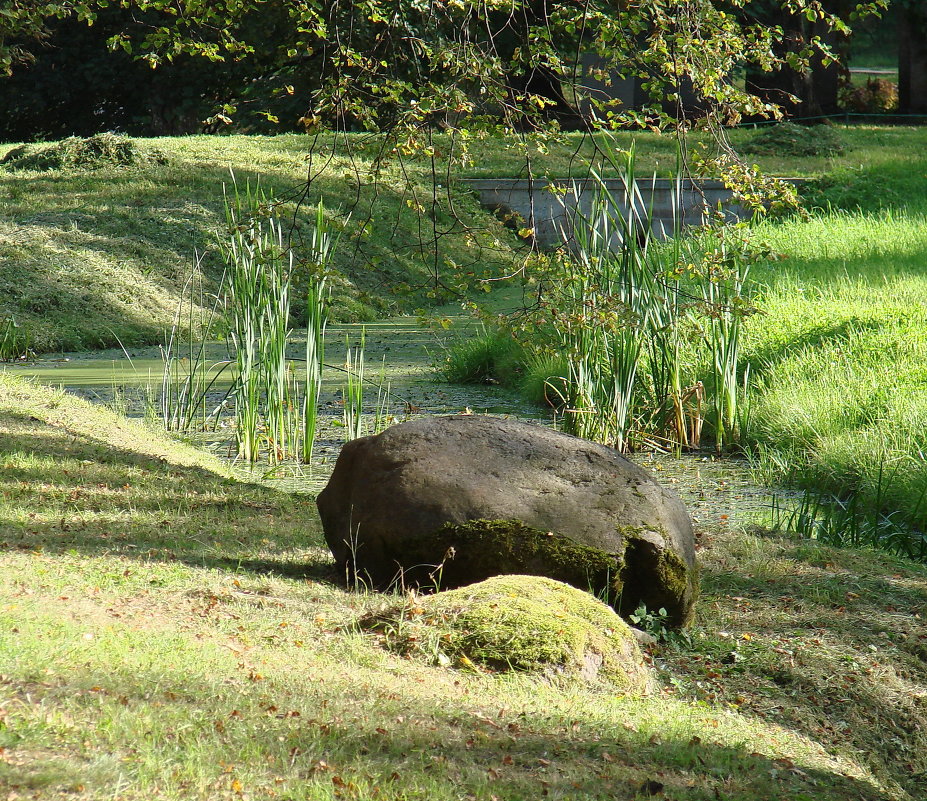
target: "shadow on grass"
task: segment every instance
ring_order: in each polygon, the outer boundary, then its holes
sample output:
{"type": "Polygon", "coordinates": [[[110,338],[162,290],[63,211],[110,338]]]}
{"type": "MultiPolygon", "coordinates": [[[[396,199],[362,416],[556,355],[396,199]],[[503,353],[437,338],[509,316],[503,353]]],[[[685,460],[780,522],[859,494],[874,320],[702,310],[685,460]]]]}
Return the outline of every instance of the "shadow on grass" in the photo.
{"type": "Polygon", "coordinates": [[[8,548],[54,552],[76,551],[90,555],[119,555],[146,560],[162,559],[221,569],[311,578],[327,577],[332,565],[318,557],[323,541],[313,499],[257,485],[243,484],[197,466],[186,466],[111,445],[108,441],[47,424],[26,414],[2,413],[0,419],[0,541],[8,548]]]}
{"type": "MultiPolygon", "coordinates": [[[[837,765],[811,765],[752,751],[721,729],[716,740],[670,731],[710,731],[710,710],[660,704],[639,728],[627,723],[652,701],[602,699],[569,710],[570,702],[551,691],[551,704],[528,702],[525,711],[497,710],[506,688],[484,686],[478,698],[451,687],[452,674],[435,679],[452,694],[440,698],[409,680],[373,687],[369,671],[359,668],[359,676],[307,670],[313,681],[304,681],[303,668],[267,667],[258,687],[244,683],[227,661],[214,664],[207,658],[209,680],[172,668],[105,667],[86,663],[44,686],[6,679],[13,696],[26,692],[46,710],[65,704],[78,719],[107,721],[119,731],[119,752],[132,755],[117,766],[126,781],[160,785],[166,792],[203,790],[243,775],[239,785],[259,798],[268,785],[277,791],[337,788],[339,798],[427,799],[478,798],[628,799],[654,797],[697,800],[764,801],[770,799],[887,801],[898,798],[868,783],[840,773],[837,765]]],[[[72,747],[85,754],[114,745],[91,724],[75,735],[72,747]]],[[[35,776],[54,776],[52,761],[45,772],[39,759],[7,775],[14,788],[35,786],[35,776]]]]}
{"type": "MultiPolygon", "coordinates": [[[[708,552],[703,571],[702,593],[713,600],[711,609],[702,608],[703,624],[691,648],[679,647],[669,655],[674,670],[691,682],[697,695],[737,706],[742,713],[773,720],[818,741],[865,756],[867,762],[890,774],[916,798],[927,797],[927,710],[921,692],[927,684],[927,631],[921,619],[927,607],[927,568],[873,552],[835,549],[769,532],[758,532],[741,543],[732,542],[708,552]]],[[[718,536],[732,541],[734,533],[718,536]]]]}
{"type": "Polygon", "coordinates": [[[392,717],[388,735],[344,725],[332,727],[322,736],[295,746],[302,752],[330,754],[346,780],[396,783],[394,776],[425,771],[434,784],[435,798],[453,798],[464,787],[480,798],[481,791],[497,798],[624,799],[653,797],[708,799],[853,799],[887,801],[892,796],[853,778],[770,757],[743,748],[708,742],[697,737],[686,740],[650,735],[646,738],[597,728],[588,721],[525,716],[516,722],[502,720],[500,728],[473,718],[465,719],[407,702],[402,716],[412,720],[398,725],[392,717]]]}
{"type": "MultiPolygon", "coordinates": [[[[729,533],[723,546],[705,550],[703,625],[690,645],[666,653],[674,675],[690,682],[714,710],[736,705],[741,714],[776,723],[840,751],[847,745],[923,797],[917,773],[927,751],[927,721],[914,687],[927,685],[927,670],[921,656],[908,648],[924,631],[914,613],[927,605],[927,571],[870,554],[809,549],[807,544],[775,537],[755,537],[752,546],[729,533]]],[[[142,562],[177,561],[193,566],[339,582],[325,554],[313,500],[253,485],[237,484],[200,467],[185,467],[115,446],[118,437],[98,438],[21,413],[1,411],[0,424],[0,542],[5,548],[126,557],[142,562]]],[[[544,721],[518,720],[519,731],[489,725],[468,745],[474,721],[464,726],[447,709],[421,706],[421,721],[377,726],[361,721],[348,726],[330,718],[309,738],[307,720],[283,735],[288,749],[277,757],[285,764],[293,747],[306,754],[330,751],[360,775],[375,769],[381,782],[398,769],[437,771],[445,789],[455,786],[455,774],[477,771],[479,779],[463,776],[460,781],[497,788],[509,798],[530,797],[522,779],[507,779],[506,752],[545,768],[543,779],[563,797],[603,797],[602,786],[618,763],[626,769],[604,797],[633,797],[646,780],[681,789],[692,778],[713,788],[692,798],[819,798],[815,783],[836,788],[830,798],[886,799],[863,784],[829,773],[800,772],[742,749],[676,741],[659,733],[656,742],[614,729],[614,719],[555,723],[556,735],[544,721]],[[581,766],[586,773],[564,778],[554,768],[561,758],[581,766]],[[380,727],[394,731],[395,745],[379,757],[380,727]],[[457,751],[477,753],[478,767],[466,767],[457,751]],[[766,777],[787,790],[772,796],[766,777]]],[[[403,698],[394,717],[415,706],[403,698]]]]}

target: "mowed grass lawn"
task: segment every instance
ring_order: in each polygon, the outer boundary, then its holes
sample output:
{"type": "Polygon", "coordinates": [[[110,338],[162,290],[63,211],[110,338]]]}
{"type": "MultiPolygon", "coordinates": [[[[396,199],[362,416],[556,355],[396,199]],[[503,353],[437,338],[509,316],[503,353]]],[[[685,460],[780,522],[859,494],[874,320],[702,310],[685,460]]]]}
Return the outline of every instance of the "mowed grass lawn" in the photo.
{"type": "Polygon", "coordinates": [[[152,799],[629,799],[651,796],[673,799],[920,799],[927,790],[927,630],[922,615],[927,597],[927,569],[863,552],[838,551],[760,531],[702,531],[703,594],[695,628],[653,652],[659,687],[649,698],[623,697],[612,688],[432,665],[391,654],[379,638],[354,626],[359,615],[395,599],[380,594],[344,590],[323,547],[312,498],[239,483],[219,463],[164,436],[59,392],[0,374],[0,784],[5,798],[152,799]]]}
{"type": "MultiPolygon", "coordinates": [[[[26,170],[0,164],[0,321],[12,315],[37,352],[162,343],[171,324],[194,263],[202,267],[210,291],[217,287],[225,264],[218,245],[226,230],[224,195],[252,195],[276,201],[275,211],[295,245],[297,259],[308,257],[315,207],[323,200],[331,231],[341,239],[331,278],[332,317],[340,321],[363,321],[424,308],[452,297],[434,276],[436,268],[464,281],[512,273],[517,238],[490,214],[481,211],[473,193],[447,185],[433,197],[430,166],[419,160],[383,163],[375,180],[371,173],[378,148],[358,137],[348,154],[335,137],[315,143],[314,158],[308,159],[312,137],[290,135],[277,137],[243,136],[197,136],[133,141],[135,164],[26,170]]],[[[297,322],[305,319],[301,300],[293,299],[297,322]]],[[[298,268],[297,284],[305,285],[306,268],[298,268]]],[[[0,145],[0,158],[16,149],[13,145],[0,145]]]]}

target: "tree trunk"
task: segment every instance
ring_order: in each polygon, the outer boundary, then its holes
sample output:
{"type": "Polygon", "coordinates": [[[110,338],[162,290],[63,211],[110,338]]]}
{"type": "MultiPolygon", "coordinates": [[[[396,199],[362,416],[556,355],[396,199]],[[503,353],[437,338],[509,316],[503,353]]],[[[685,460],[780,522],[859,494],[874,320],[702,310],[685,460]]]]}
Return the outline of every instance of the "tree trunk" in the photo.
{"type": "MultiPolygon", "coordinates": [[[[836,63],[825,66],[819,57],[814,57],[805,70],[797,71],[784,64],[775,72],[763,73],[751,69],[747,76],[747,89],[765,101],[781,106],[787,115],[800,118],[829,116],[839,112],[838,93],[841,77],[845,67],[836,63]]],[[[784,37],[778,55],[783,56],[789,52],[799,51],[817,35],[842,57],[845,43],[827,29],[826,25],[820,21],[812,23],[801,16],[791,14],[779,8],[768,22],[783,27],[784,37]]]]}
{"type": "Polygon", "coordinates": [[[920,3],[899,7],[899,112],[903,114],[927,114],[927,10],[920,3]]]}

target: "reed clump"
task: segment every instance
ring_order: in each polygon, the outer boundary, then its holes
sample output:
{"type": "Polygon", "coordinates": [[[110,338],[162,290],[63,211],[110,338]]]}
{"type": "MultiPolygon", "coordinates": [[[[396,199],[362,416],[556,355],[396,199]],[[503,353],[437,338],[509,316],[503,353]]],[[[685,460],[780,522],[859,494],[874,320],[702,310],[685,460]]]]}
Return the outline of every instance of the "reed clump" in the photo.
{"type": "Polygon", "coordinates": [[[289,245],[282,222],[272,214],[273,205],[259,190],[239,192],[237,185],[233,196],[226,199],[228,235],[223,248],[227,266],[225,306],[236,377],[231,391],[238,456],[250,464],[264,456],[272,466],[288,459],[310,463],[318,430],[318,408],[324,359],[324,338],[329,314],[329,277],[338,239],[330,229],[322,202],[316,207],[307,256],[300,262],[289,245]],[[295,360],[287,354],[292,297],[297,285],[302,288],[307,324],[304,347],[304,375],[298,379],[295,360]]]}
{"type": "Polygon", "coordinates": [[[228,396],[216,397],[217,383],[229,365],[229,360],[211,361],[207,349],[209,336],[216,329],[222,313],[221,296],[209,292],[202,268],[202,254],[196,254],[180,295],[172,326],[160,348],[162,363],[161,389],[157,406],[162,425],[169,431],[189,432],[194,429],[205,430],[216,423],[228,396]]]}
{"type": "MultiPolygon", "coordinates": [[[[525,393],[554,405],[564,431],[627,451],[649,446],[667,450],[699,448],[704,430],[711,435],[718,450],[738,447],[745,428],[750,373],[741,350],[742,320],[753,311],[744,287],[753,253],[742,227],[726,226],[708,215],[703,228],[685,233],[677,219],[666,239],[656,235],[652,209],[647,207],[635,176],[634,150],[610,153],[609,173],[620,175],[620,191],[593,170],[593,201],[585,207],[578,191],[563,200],[574,212],[570,246],[536,258],[535,269],[541,284],[537,309],[500,333],[464,343],[446,361],[459,375],[483,375],[490,366],[517,363],[525,393]]],[[[503,374],[480,379],[509,381],[503,374]]]]}
{"type": "Polygon", "coordinates": [[[0,316],[0,362],[10,362],[23,360],[28,358],[32,355],[31,340],[28,329],[17,323],[12,315],[0,316]]]}
{"type": "MultiPolygon", "coordinates": [[[[312,231],[301,259],[290,245],[284,223],[274,214],[274,203],[257,188],[234,186],[226,195],[226,232],[219,245],[227,265],[215,294],[206,293],[198,262],[193,269],[162,353],[164,368],[161,397],[161,417],[166,429],[181,431],[202,430],[227,421],[233,431],[236,457],[250,464],[264,459],[272,466],[288,461],[310,465],[319,431],[319,411],[330,300],[330,277],[340,235],[332,231],[323,202],[314,209],[312,231]],[[290,354],[291,322],[296,303],[302,304],[307,324],[300,358],[290,354]],[[207,338],[212,332],[222,331],[229,358],[211,363],[207,357],[207,338]],[[231,383],[224,395],[216,390],[218,377],[229,368],[231,383]]],[[[349,349],[344,420],[349,439],[363,434],[363,339],[359,348],[349,349]]],[[[387,419],[387,405],[381,389],[375,417],[387,419]]]]}

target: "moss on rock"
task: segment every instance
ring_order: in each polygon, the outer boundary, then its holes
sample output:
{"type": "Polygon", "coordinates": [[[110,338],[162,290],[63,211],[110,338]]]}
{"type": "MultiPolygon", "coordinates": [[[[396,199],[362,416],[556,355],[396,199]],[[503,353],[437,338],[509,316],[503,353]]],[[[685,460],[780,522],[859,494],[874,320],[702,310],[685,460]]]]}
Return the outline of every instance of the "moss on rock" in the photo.
{"type": "Polygon", "coordinates": [[[668,611],[668,623],[674,627],[681,627],[689,624],[694,616],[694,608],[699,586],[699,572],[697,562],[690,566],[675,551],[655,545],[662,540],[662,532],[627,532],[628,549],[625,560],[635,568],[626,570],[622,576],[625,592],[617,609],[625,617],[635,611],[636,606],[642,603],[652,610],[664,608],[668,611]]]}
{"type": "Polygon", "coordinates": [[[647,692],[652,676],[631,629],[612,609],[589,594],[561,582],[540,576],[502,575],[466,587],[425,596],[411,596],[405,603],[361,621],[363,626],[381,633],[388,648],[397,652],[422,657],[439,664],[474,664],[495,670],[518,670],[592,681],[606,681],[626,692],[647,692]]]}
{"type": "Polygon", "coordinates": [[[525,574],[546,576],[590,592],[612,606],[623,616],[631,615],[642,602],[650,609],[666,608],[669,626],[684,626],[691,621],[698,584],[698,573],[673,551],[664,547],[665,533],[662,529],[626,526],[615,529],[626,547],[624,553],[610,553],[578,543],[563,534],[533,528],[518,520],[471,520],[461,524],[447,524],[431,535],[405,540],[403,553],[387,553],[387,561],[417,565],[402,572],[402,584],[427,589],[468,585],[501,574],[525,574]]]}
{"type": "Polygon", "coordinates": [[[613,604],[622,594],[623,554],[614,554],[580,544],[561,534],[533,528],[518,520],[488,520],[478,519],[459,524],[447,524],[430,535],[406,541],[401,555],[405,562],[427,566],[417,570],[408,571],[402,576],[406,584],[459,587],[502,574],[521,574],[544,575],[593,592],[613,604]],[[444,554],[443,562],[435,568],[435,554],[444,554]]]}

